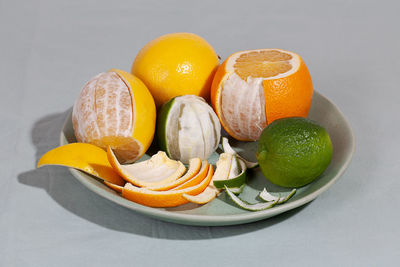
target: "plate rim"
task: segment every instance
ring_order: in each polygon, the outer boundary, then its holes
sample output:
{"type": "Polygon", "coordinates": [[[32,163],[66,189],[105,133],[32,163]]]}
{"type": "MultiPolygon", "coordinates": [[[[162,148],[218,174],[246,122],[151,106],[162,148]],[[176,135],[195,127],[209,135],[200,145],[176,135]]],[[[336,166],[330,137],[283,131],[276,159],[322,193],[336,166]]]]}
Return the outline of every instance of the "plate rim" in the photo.
{"type": "MultiPolygon", "coordinates": [[[[316,198],[334,184],[344,173],[351,161],[355,150],[355,137],[351,126],[347,119],[335,103],[334,103],[322,94],[314,90],[314,93],[319,95],[323,99],[331,104],[338,114],[342,117],[344,122],[349,130],[351,147],[350,152],[346,155],[346,159],[334,177],[328,182],[313,192],[293,201],[288,202],[281,206],[277,206],[272,209],[253,212],[248,212],[240,214],[220,215],[203,215],[176,213],[170,211],[149,207],[130,201],[119,196],[114,193],[105,190],[99,187],[95,186],[82,176],[83,172],[72,168],[68,168],[72,175],[87,188],[98,195],[124,207],[137,212],[154,218],[176,223],[181,224],[203,226],[217,226],[243,224],[269,218],[304,205],[316,198]]],[[[63,124],[59,140],[60,145],[65,145],[67,142],[63,131],[69,121],[71,110],[63,124]]]]}

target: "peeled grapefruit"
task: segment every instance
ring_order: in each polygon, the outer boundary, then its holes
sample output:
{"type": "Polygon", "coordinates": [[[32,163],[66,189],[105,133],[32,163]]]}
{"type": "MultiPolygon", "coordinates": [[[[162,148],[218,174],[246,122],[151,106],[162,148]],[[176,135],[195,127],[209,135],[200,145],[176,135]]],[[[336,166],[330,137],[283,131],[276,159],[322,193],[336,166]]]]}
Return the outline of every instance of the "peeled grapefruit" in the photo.
{"type": "Polygon", "coordinates": [[[121,162],[133,162],[140,158],[146,151],[150,145],[154,136],[156,116],[156,111],[154,101],[146,86],[136,77],[129,73],[117,69],[113,69],[108,72],[99,74],[90,80],[83,88],[73,107],[72,119],[75,135],[78,141],[96,145],[104,149],[110,145],[121,162]]]}

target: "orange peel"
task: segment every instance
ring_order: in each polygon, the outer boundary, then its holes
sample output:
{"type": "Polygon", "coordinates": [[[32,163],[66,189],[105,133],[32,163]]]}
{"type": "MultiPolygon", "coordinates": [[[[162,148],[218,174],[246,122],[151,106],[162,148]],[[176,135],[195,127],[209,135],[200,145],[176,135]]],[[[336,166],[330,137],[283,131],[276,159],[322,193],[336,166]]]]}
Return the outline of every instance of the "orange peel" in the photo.
{"type": "Polygon", "coordinates": [[[188,203],[189,201],[182,196],[184,194],[193,195],[197,195],[204,191],[209,184],[212,178],[213,174],[213,168],[210,164],[207,175],[199,184],[184,189],[178,190],[160,191],[156,191],[150,190],[146,188],[140,188],[128,183],[124,187],[122,191],[122,196],[127,199],[142,205],[153,207],[173,207],[188,203]]]}
{"type": "Polygon", "coordinates": [[[200,170],[197,175],[188,180],[180,185],[176,187],[171,189],[172,190],[181,190],[195,185],[201,182],[208,173],[209,169],[211,165],[207,162],[209,161],[203,161],[202,164],[202,166],[200,170]]]}
{"type": "Polygon", "coordinates": [[[194,159],[190,159],[189,164],[188,170],[187,171],[183,176],[176,180],[172,182],[164,184],[154,186],[147,186],[148,189],[156,191],[163,191],[171,189],[176,187],[190,180],[194,177],[198,175],[202,166],[202,163],[200,158],[192,158],[194,159]]]}
{"type": "Polygon", "coordinates": [[[74,168],[94,176],[104,181],[107,185],[112,184],[119,186],[123,186],[125,182],[111,166],[107,158],[107,153],[101,148],[91,144],[83,143],[71,143],[51,150],[44,154],[40,159],[37,165],[37,168],[48,165],[56,165],[74,168]]]}
{"type": "Polygon", "coordinates": [[[174,181],[181,177],[186,170],[185,166],[179,161],[169,159],[163,151],[160,151],[149,159],[141,162],[131,164],[123,165],[120,164],[116,156],[109,145],[107,148],[107,156],[111,165],[122,178],[128,182],[140,187],[157,186],[165,185],[174,181]]]}

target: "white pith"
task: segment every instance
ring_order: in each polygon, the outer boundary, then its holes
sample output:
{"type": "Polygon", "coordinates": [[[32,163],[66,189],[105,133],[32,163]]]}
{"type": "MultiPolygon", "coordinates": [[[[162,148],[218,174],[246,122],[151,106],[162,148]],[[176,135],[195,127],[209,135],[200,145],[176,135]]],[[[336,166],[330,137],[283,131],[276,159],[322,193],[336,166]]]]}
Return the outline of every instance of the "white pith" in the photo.
{"type": "Polygon", "coordinates": [[[215,198],[219,192],[218,190],[212,187],[208,186],[207,186],[205,190],[199,194],[197,195],[193,195],[183,194],[182,197],[191,202],[198,204],[204,204],[209,202],[215,198]]]}
{"type": "Polygon", "coordinates": [[[262,78],[248,78],[247,82],[243,81],[236,73],[232,73],[222,85],[221,102],[222,119],[229,126],[230,130],[234,132],[236,136],[242,139],[246,139],[257,140],[261,132],[267,124],[266,122],[264,90],[262,83],[262,78]]]}
{"type": "Polygon", "coordinates": [[[277,200],[270,202],[260,202],[252,204],[246,202],[241,199],[232,192],[225,186],[225,189],[228,195],[232,200],[234,202],[239,206],[247,210],[254,211],[259,211],[271,208],[278,203],[279,199],[279,197],[277,200]]]}
{"type": "Polygon", "coordinates": [[[181,162],[172,160],[168,158],[164,152],[160,151],[148,160],[141,162],[128,165],[120,165],[120,167],[129,179],[132,179],[134,183],[139,184],[154,184],[162,182],[170,182],[175,180],[181,177],[184,171],[183,165],[181,162]]]}
{"type": "Polygon", "coordinates": [[[269,202],[278,200],[277,204],[282,204],[286,202],[288,200],[295,194],[297,190],[295,189],[294,189],[288,194],[284,197],[280,197],[274,196],[269,193],[265,187],[260,193],[259,196],[263,201],[269,202]]]}
{"type": "Polygon", "coordinates": [[[211,107],[201,98],[193,95],[185,95],[187,96],[176,97],[170,111],[169,112],[166,124],[167,145],[169,153],[172,158],[181,160],[184,163],[188,163],[191,158],[198,157],[202,159],[206,159],[215,151],[219,144],[221,127],[218,118],[211,107]]]}
{"type": "Polygon", "coordinates": [[[216,168],[212,181],[217,180],[227,180],[229,177],[230,172],[232,164],[233,158],[234,158],[232,154],[225,153],[221,153],[219,158],[216,164],[216,168]]]}

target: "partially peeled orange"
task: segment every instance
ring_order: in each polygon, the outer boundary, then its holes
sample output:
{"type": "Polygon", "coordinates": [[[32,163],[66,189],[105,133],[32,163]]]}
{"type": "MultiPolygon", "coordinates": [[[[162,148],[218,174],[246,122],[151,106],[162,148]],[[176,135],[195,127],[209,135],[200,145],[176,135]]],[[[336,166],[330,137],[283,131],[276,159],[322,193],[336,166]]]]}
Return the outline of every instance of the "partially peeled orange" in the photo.
{"type": "Polygon", "coordinates": [[[266,125],[280,118],[296,116],[301,117],[306,117],[311,105],[313,90],[311,77],[307,68],[300,56],[292,52],[279,49],[259,49],[234,53],[228,57],[218,69],[213,80],[211,92],[211,101],[224,129],[234,138],[243,141],[253,141],[258,139],[266,125]]]}

